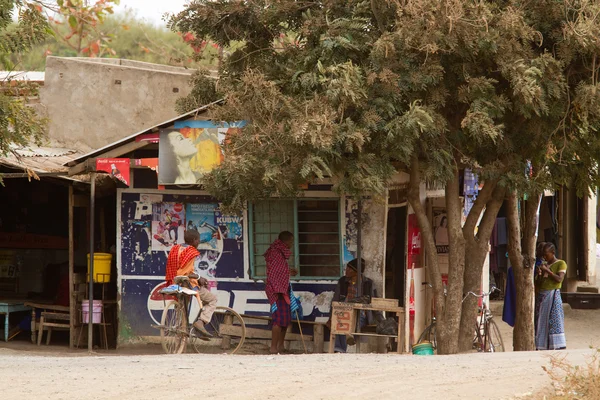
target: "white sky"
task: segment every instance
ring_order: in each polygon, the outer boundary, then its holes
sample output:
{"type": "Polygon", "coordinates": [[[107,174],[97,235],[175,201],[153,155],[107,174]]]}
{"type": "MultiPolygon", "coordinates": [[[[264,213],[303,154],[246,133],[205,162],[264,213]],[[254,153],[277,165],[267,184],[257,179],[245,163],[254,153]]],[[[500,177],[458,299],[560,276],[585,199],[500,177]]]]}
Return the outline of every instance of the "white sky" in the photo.
{"type": "Polygon", "coordinates": [[[121,0],[120,5],[116,8],[116,12],[122,11],[128,9],[134,10],[137,16],[157,25],[165,25],[162,21],[162,15],[167,12],[170,13],[176,13],[183,10],[187,0],[121,0]]]}

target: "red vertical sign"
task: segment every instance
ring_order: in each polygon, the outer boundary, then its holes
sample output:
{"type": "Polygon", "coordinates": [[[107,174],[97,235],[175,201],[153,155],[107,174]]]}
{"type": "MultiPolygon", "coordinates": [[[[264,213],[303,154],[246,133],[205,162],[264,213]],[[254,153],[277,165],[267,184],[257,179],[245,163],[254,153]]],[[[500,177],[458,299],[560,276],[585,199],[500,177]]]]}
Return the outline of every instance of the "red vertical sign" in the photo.
{"type": "Polygon", "coordinates": [[[409,305],[409,343],[411,347],[415,342],[414,334],[415,316],[415,298],[414,275],[414,269],[421,267],[420,259],[421,247],[421,234],[418,226],[417,217],[413,214],[408,215],[408,265],[410,269],[409,305]]]}
{"type": "Polygon", "coordinates": [[[407,265],[411,268],[420,268],[421,266],[420,260],[421,246],[421,234],[418,226],[417,217],[413,214],[408,215],[408,240],[409,238],[408,247],[408,261],[407,265]]]}

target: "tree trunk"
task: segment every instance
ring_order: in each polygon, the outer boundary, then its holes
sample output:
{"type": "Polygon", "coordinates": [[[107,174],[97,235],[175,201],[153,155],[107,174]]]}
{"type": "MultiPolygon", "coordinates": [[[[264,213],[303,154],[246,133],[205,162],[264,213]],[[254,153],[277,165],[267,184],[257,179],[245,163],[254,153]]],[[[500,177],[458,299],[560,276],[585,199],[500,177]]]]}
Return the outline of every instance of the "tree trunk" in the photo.
{"type": "MultiPolygon", "coordinates": [[[[445,301],[443,291],[443,286],[437,258],[437,253],[434,239],[433,230],[429,221],[425,208],[421,202],[420,195],[420,164],[418,159],[415,155],[411,161],[409,190],[407,195],[408,201],[415,213],[421,234],[423,248],[427,259],[431,283],[433,287],[434,299],[436,310],[441,311],[442,323],[443,325],[443,311],[445,307],[445,301]]],[[[447,349],[443,347],[447,342],[443,329],[439,329],[437,337],[441,344],[438,348],[439,354],[447,354],[447,349]]]]}
{"type": "MultiPolygon", "coordinates": [[[[479,205],[474,205],[469,215],[463,231],[466,241],[465,252],[464,293],[471,291],[475,293],[480,293],[482,284],[483,264],[489,252],[489,242],[497,215],[502,205],[505,194],[505,188],[492,181],[484,185],[492,185],[493,191],[489,195],[490,189],[481,193],[482,197],[479,205]],[[475,227],[483,208],[481,204],[485,205],[485,210],[476,235],[475,227]]],[[[462,303],[459,343],[459,350],[463,353],[472,349],[473,340],[478,308],[478,298],[474,296],[467,296],[462,303]]]]}
{"type": "Polygon", "coordinates": [[[541,194],[533,194],[525,206],[525,214],[523,238],[521,242],[521,230],[518,203],[518,192],[514,192],[509,195],[507,206],[508,238],[508,251],[514,274],[516,289],[516,310],[515,325],[513,333],[513,347],[515,351],[529,351],[535,349],[534,330],[534,282],[533,269],[535,262],[535,254],[537,238],[538,216],[538,211],[541,200],[541,194]]]}
{"type": "MultiPolygon", "coordinates": [[[[448,286],[447,294],[445,300],[445,307],[442,313],[438,313],[442,322],[438,322],[438,347],[442,349],[438,352],[445,354],[456,354],[459,350],[458,344],[461,315],[461,305],[463,285],[463,279],[465,264],[465,242],[462,231],[461,222],[461,204],[459,196],[459,170],[455,168],[453,179],[447,182],[445,190],[446,200],[446,208],[448,223],[449,257],[448,286]]],[[[437,259],[437,250],[435,256],[437,259]]]]}

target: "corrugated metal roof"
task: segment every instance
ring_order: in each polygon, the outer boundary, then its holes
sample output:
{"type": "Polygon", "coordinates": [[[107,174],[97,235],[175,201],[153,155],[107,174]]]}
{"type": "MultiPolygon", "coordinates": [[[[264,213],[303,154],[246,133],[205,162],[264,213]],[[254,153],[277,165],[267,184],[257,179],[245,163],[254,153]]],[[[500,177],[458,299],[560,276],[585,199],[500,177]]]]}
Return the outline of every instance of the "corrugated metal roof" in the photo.
{"type": "Polygon", "coordinates": [[[44,82],[45,78],[45,72],[35,71],[0,71],[0,81],[11,80],[18,80],[29,81],[44,82]]]}
{"type": "Polygon", "coordinates": [[[31,146],[23,147],[19,147],[12,145],[11,149],[21,157],[60,157],[70,155],[77,152],[74,150],[64,148],[44,147],[31,146]]]}
{"type": "MultiPolygon", "coordinates": [[[[70,162],[82,154],[77,151],[63,148],[43,147],[34,146],[20,147],[12,146],[12,153],[0,158],[0,164],[4,165],[11,168],[20,169],[29,169],[38,172],[66,172],[69,170],[64,165],[70,162]]],[[[80,177],[69,177],[75,180],[84,180],[80,177]]]]}

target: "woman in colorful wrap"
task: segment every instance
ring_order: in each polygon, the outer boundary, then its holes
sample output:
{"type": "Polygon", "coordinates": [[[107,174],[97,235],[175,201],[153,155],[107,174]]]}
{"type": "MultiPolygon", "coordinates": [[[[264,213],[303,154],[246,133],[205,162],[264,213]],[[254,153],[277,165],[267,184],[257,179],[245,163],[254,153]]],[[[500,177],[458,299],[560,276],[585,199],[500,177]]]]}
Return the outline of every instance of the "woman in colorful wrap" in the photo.
{"type": "Polygon", "coordinates": [[[289,268],[287,260],[290,258],[294,240],[293,234],[289,232],[285,231],[280,233],[278,239],[274,241],[264,255],[266,262],[266,271],[267,277],[265,287],[265,291],[271,307],[272,319],[272,339],[270,351],[273,355],[284,351],[284,342],[287,329],[291,322],[292,318],[291,299],[293,296],[290,286],[290,275],[294,277],[297,273],[296,269],[289,268]]]}
{"type": "Polygon", "coordinates": [[[552,243],[545,243],[543,250],[543,257],[547,264],[541,264],[538,268],[538,275],[536,278],[536,285],[538,292],[536,296],[535,319],[535,342],[537,350],[557,350],[566,348],[566,340],[564,328],[564,315],[560,290],[567,270],[567,265],[565,261],[557,259],[555,255],[556,249],[552,243]]]}

